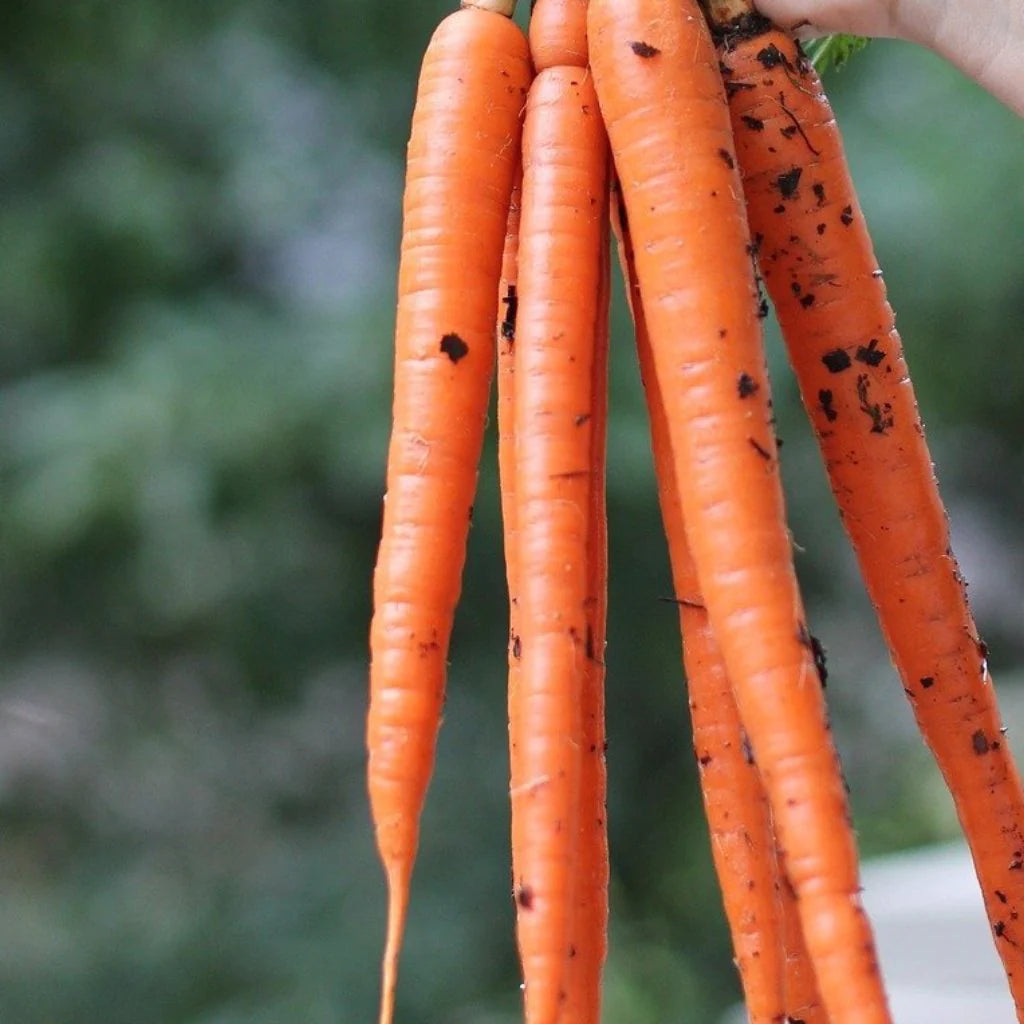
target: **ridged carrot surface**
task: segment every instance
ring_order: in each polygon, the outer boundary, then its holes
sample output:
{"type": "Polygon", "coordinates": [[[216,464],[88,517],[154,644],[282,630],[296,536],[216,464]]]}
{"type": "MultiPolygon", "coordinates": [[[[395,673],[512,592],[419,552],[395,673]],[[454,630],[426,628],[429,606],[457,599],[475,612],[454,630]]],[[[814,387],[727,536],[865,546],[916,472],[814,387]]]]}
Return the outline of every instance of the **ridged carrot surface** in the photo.
{"type": "Polygon", "coordinates": [[[540,71],[550,67],[567,66],[585,68],[587,63],[586,20],[587,0],[536,0],[531,6],[529,30],[530,49],[535,69],[540,71]]]}
{"type": "Polygon", "coordinates": [[[608,947],[609,893],[609,863],[607,813],[607,777],[605,759],[605,664],[607,592],[606,450],[610,284],[607,221],[605,216],[600,251],[600,285],[592,371],[591,420],[590,499],[587,550],[587,575],[585,663],[581,699],[582,727],[580,806],[578,845],[578,876],[571,933],[570,958],[564,1024],[596,1024],[600,1019],[602,973],[608,947]]]}
{"type": "Polygon", "coordinates": [[[844,789],[829,731],[792,562],[770,414],[748,232],[727,109],[713,45],[695,0],[590,0],[588,26],[591,65],[627,209],[658,384],[664,402],[689,543],[708,612],[769,797],[825,1003],[836,1024],[886,1024],[890,1020],[869,927],[860,904],[857,857],[844,789]]]}
{"type": "Polygon", "coordinates": [[[829,1018],[822,1001],[815,972],[807,950],[795,894],[786,874],[784,859],[780,851],[776,850],[779,897],[784,955],[784,999],[787,1024],[829,1024],[829,1018]]]}
{"type": "MultiPolygon", "coordinates": [[[[580,304],[581,315],[594,317],[590,422],[591,441],[588,532],[586,566],[587,583],[585,657],[580,703],[582,730],[576,880],[570,929],[569,957],[561,1024],[595,1024],[600,1019],[602,970],[607,953],[609,871],[606,800],[604,662],[607,608],[606,444],[610,283],[607,196],[600,198],[601,237],[598,250],[591,254],[600,272],[596,313],[586,310],[587,295],[580,304]]],[[[529,38],[532,59],[538,74],[550,68],[575,69],[569,80],[581,80],[587,65],[586,0],[537,0],[531,7],[529,38]]],[[[611,162],[603,135],[600,152],[592,154],[593,159],[611,162]]]]}
{"type": "Polygon", "coordinates": [[[499,14],[465,7],[444,19],[429,43],[422,65],[409,145],[398,287],[393,420],[381,541],[374,578],[374,610],[370,634],[370,703],[367,732],[369,790],[377,844],[387,874],[389,906],[380,1021],[390,1021],[420,815],[431,771],[444,691],[447,653],[463,563],[494,362],[494,330],[503,239],[520,138],[522,109],[531,74],[527,40],[513,22],[499,14]]]}
{"type": "Polygon", "coordinates": [[[949,786],[974,860],[998,952],[1003,959],[1020,1018],[1024,1021],[1024,801],[1019,774],[1007,744],[982,642],[968,606],[900,338],[844,154],[840,133],[816,73],[790,38],[755,19],[752,32],[730,34],[721,55],[751,223],[764,282],[774,304],[841,514],[919,727],[949,786]]]}
{"type": "Polygon", "coordinates": [[[581,707],[594,640],[592,610],[588,611],[590,580],[594,410],[594,350],[602,283],[600,252],[606,212],[607,145],[590,76],[581,68],[555,67],[539,72],[529,92],[523,139],[523,183],[519,246],[518,312],[515,345],[516,514],[520,653],[517,712],[521,739],[517,761],[522,775],[512,793],[513,835],[521,845],[513,855],[518,940],[523,970],[527,1024],[556,1024],[565,1001],[577,884],[584,726],[581,707]]]}

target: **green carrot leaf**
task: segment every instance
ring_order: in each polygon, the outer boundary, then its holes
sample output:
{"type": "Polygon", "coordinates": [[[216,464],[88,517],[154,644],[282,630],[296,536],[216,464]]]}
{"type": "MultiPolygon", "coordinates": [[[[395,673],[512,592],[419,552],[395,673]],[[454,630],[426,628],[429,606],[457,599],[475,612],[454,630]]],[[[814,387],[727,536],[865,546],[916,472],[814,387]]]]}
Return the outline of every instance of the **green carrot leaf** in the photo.
{"type": "Polygon", "coordinates": [[[819,74],[823,73],[829,68],[840,70],[852,56],[864,48],[869,41],[866,37],[844,34],[833,34],[813,41],[806,48],[807,53],[819,74]]]}

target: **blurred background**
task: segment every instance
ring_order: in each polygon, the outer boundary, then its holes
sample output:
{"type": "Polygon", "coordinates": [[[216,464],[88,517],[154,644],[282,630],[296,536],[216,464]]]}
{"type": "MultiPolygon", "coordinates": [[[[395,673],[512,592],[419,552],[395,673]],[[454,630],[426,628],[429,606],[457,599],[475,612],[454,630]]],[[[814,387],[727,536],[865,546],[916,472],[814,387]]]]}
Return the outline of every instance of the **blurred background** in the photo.
{"type": "MultiPolygon", "coordinates": [[[[403,155],[420,54],[448,2],[390,5],[361,0],[162,2],[13,0],[0,18],[0,1019],[5,1024],[360,1024],[374,1019],[385,896],[371,836],[363,776],[369,591],[383,491],[403,155]]],[[[934,57],[898,43],[876,43],[828,82],[901,325],[966,576],[1008,720],[1022,722],[1024,565],[1019,512],[1024,494],[1024,133],[1021,122],[934,57]]],[[[604,1019],[610,1024],[712,1021],[738,994],[696,789],[671,592],[628,324],[616,297],[609,460],[611,572],[608,691],[613,922],[604,1019]]],[[[519,1003],[508,864],[504,693],[505,615],[492,423],[480,484],[437,766],[425,818],[400,988],[400,1019],[419,1024],[513,1024],[519,1003]]],[[[816,454],[774,334],[770,350],[793,530],[813,628],[828,650],[830,698],[866,857],[947,839],[958,833],[943,787],[915,732],[834,513],[816,454]]]]}

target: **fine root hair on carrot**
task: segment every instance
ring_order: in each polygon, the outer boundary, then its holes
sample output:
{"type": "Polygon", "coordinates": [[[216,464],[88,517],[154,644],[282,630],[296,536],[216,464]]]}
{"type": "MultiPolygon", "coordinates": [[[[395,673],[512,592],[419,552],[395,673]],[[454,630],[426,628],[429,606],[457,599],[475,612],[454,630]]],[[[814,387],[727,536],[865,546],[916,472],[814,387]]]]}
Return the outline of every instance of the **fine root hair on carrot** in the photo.
{"type": "Polygon", "coordinates": [[[394,408],[381,539],[373,583],[374,610],[370,630],[370,705],[367,724],[368,784],[376,840],[387,878],[389,908],[382,971],[381,1024],[392,1021],[398,968],[421,812],[431,772],[444,692],[447,652],[459,590],[494,361],[494,333],[506,216],[518,155],[522,107],[532,74],[525,35],[508,17],[468,6],[449,15],[436,29],[424,55],[413,116],[404,197],[395,340],[394,408]]]}

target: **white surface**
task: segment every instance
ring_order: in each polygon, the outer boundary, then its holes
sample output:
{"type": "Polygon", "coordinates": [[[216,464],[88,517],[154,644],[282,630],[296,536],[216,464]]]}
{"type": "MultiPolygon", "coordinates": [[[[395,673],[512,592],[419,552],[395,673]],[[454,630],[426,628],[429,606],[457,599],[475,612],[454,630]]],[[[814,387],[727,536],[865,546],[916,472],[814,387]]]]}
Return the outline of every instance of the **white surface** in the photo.
{"type": "Polygon", "coordinates": [[[956,844],[899,854],[864,865],[864,904],[873,925],[894,1017],[898,1024],[1015,1024],[1016,1016],[985,912],[980,890],[965,844],[956,844]]]}
{"type": "MultiPolygon", "coordinates": [[[[905,1024],[1017,1024],[1013,1006],[986,918],[978,884],[965,844],[957,843],[894,855],[863,865],[863,902],[872,922],[895,1023],[905,1024]]],[[[729,1014],[723,1024],[740,1024],[746,1017],[740,1007],[729,1014]]]]}

